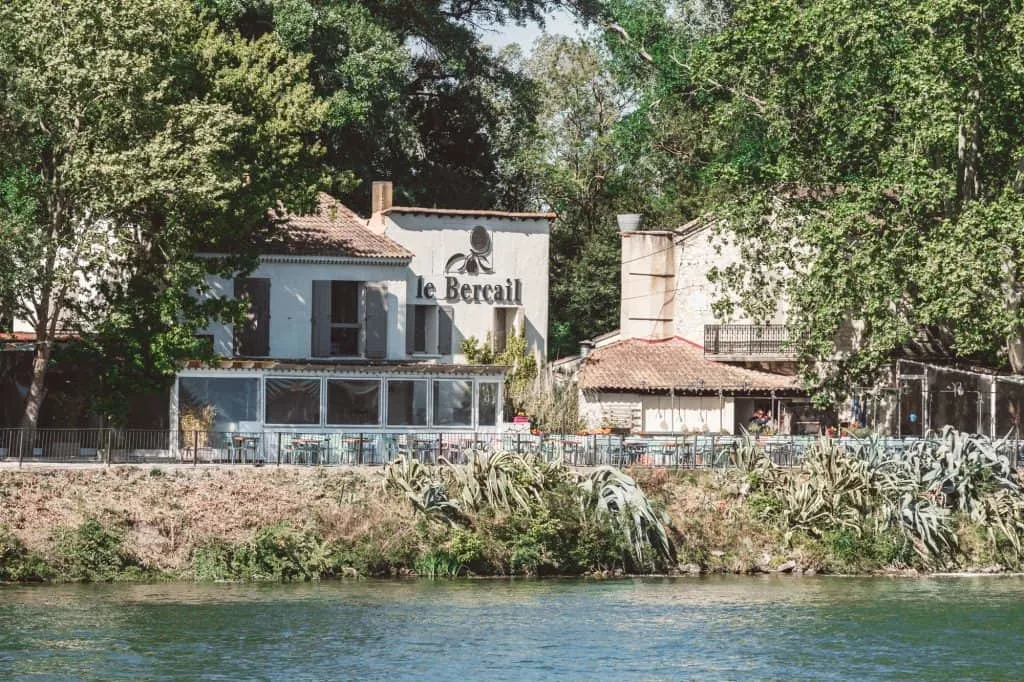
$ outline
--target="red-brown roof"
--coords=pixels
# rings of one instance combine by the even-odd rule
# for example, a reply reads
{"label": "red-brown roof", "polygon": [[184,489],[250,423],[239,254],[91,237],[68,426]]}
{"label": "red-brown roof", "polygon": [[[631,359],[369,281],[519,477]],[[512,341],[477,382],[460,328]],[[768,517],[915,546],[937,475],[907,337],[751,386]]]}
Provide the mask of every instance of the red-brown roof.
{"label": "red-brown roof", "polygon": [[657,341],[638,339],[627,339],[592,350],[582,364],[579,375],[579,387],[584,390],[654,391],[658,392],[672,390],[697,394],[722,392],[733,394],[755,393],[772,391],[803,392],[794,377],[753,370],[712,361],[705,358],[701,347],[682,339],[674,338]]}
{"label": "red-brown roof", "polygon": [[388,237],[371,231],[364,220],[349,208],[326,193],[319,193],[318,198],[318,208],[316,214],[300,216],[289,215],[286,222],[281,225],[275,236],[262,247],[261,251],[266,254],[391,259],[411,259],[413,254],[404,247]]}
{"label": "red-brown roof", "polygon": [[518,220],[546,220],[551,221],[556,219],[557,215],[551,212],[511,212],[491,210],[453,209],[444,209],[420,207],[413,207],[393,206],[381,212],[386,215],[393,213],[474,217],[494,217]]}

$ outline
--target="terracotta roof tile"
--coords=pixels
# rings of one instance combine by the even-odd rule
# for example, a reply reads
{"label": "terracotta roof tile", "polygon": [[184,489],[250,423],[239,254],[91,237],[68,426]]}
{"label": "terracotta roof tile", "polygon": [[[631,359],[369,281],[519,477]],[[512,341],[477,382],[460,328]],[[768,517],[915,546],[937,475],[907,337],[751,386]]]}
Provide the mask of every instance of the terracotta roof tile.
{"label": "terracotta roof tile", "polygon": [[772,390],[803,393],[795,377],[774,374],[711,361],[704,357],[702,348],[683,339],[675,338],[658,341],[627,339],[592,350],[582,364],[579,375],[579,387],[584,390],[662,391],[672,389],[682,392],[697,393],[716,393],[720,390],[727,393],[767,392]]}
{"label": "terracotta roof tile", "polygon": [[326,193],[319,193],[317,214],[300,216],[290,215],[275,236],[263,246],[262,251],[267,254],[369,258],[411,259],[413,254],[404,247],[388,237],[371,231],[364,220],[349,208]]}

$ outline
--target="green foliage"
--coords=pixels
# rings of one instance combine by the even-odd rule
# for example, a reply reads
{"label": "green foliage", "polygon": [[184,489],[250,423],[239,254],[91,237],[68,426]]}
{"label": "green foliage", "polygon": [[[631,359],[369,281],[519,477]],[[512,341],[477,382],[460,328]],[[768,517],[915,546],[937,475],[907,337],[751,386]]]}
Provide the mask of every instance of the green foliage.
{"label": "green foliage", "polygon": [[499,353],[493,350],[489,333],[482,343],[472,335],[462,341],[460,349],[470,364],[486,364],[503,365],[509,367],[504,384],[504,392],[506,404],[506,412],[517,413],[524,408],[538,377],[538,369],[536,356],[527,344],[525,330],[507,336],[505,349]]}
{"label": "green foliage", "polygon": [[61,579],[73,581],[102,582],[141,578],[142,574],[138,561],[125,550],[123,533],[115,529],[105,526],[97,519],[89,519],[76,529],[62,531],[57,538],[54,563]]}
{"label": "green foliage", "polygon": [[[110,2],[14,0],[0,6],[0,24],[5,30],[0,59],[5,114],[0,125],[0,241],[11,246],[0,253],[0,299],[12,301],[18,317],[31,320],[39,339],[34,385],[42,386],[56,329],[84,332],[86,356],[98,357],[97,410],[123,418],[130,395],[146,388],[164,389],[177,361],[198,351],[194,333],[211,319],[239,313],[217,296],[203,299],[206,273],[231,276],[253,266],[250,251],[267,226],[266,211],[280,200],[295,206],[308,199],[317,183],[320,147],[304,137],[320,125],[325,109],[308,82],[309,59],[291,54],[274,35],[252,39],[211,26],[190,0]],[[26,407],[26,424],[34,426],[43,392],[34,389]],[[198,251],[228,254],[224,259],[197,259]]]}
{"label": "green foliage", "polygon": [[212,541],[198,548],[193,559],[193,573],[198,580],[221,580],[276,581],[281,582],[314,580],[331,574],[332,562],[328,545],[316,534],[307,530],[297,530],[283,522],[258,529],[249,541],[233,546],[221,541]]}
{"label": "green foliage", "polygon": [[0,526],[0,582],[33,582],[47,580],[53,576],[53,572],[40,555],[27,549],[22,541],[5,526]]}
{"label": "green foliage", "polygon": [[[431,550],[431,567],[442,557],[454,557],[460,567],[471,570],[486,563],[503,571],[536,575],[546,573],[577,573],[623,567],[640,572],[671,566],[675,560],[675,548],[666,528],[668,520],[627,474],[608,468],[601,468],[583,477],[575,473],[560,461],[548,462],[533,454],[466,452],[466,465],[443,464],[435,468],[399,460],[385,469],[384,488],[400,493],[426,518],[453,528],[450,542],[440,549]],[[444,498],[444,504],[431,506],[423,503],[427,494]],[[490,547],[482,535],[495,538],[499,548]]]}
{"label": "green foliage", "polygon": [[741,260],[711,273],[722,294],[715,310],[725,318],[738,311],[766,320],[786,298],[791,337],[801,360],[802,378],[822,402],[834,402],[848,386],[869,384],[895,350],[925,330],[956,356],[1002,362],[1024,370],[1021,260],[1024,248],[1018,219],[1024,209],[1020,171],[1024,122],[1017,114],[1024,77],[1018,54],[1024,38],[1024,11],[1016,1],[923,4],[899,1],[884,4],[750,0],[734,3],[670,3],[617,0],[608,7],[618,29],[608,34],[615,66],[642,89],[635,125],[640,156],[669,170],[669,183],[692,194],[694,215],[714,214],[723,239],[737,247]]}

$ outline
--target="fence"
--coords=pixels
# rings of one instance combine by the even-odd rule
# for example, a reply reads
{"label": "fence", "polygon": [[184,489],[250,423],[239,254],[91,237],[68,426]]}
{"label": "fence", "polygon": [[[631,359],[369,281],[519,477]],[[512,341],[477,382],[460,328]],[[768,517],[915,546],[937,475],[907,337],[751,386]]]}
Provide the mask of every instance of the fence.
{"label": "fence", "polygon": [[[644,466],[689,469],[710,469],[730,466],[732,454],[743,437],[732,435],[627,436],[616,435],[534,434],[522,432],[361,432],[337,431],[299,432],[270,430],[247,432],[169,431],[101,429],[36,429],[0,428],[0,462],[83,463],[123,464],[128,463],[290,465],[340,466],[349,465],[385,465],[403,456],[427,463],[464,461],[467,450],[501,450],[522,453],[537,453],[548,460],[561,459],[572,466]],[[778,466],[799,466],[808,447],[819,440],[819,436],[771,436],[757,439],[767,454]],[[1024,462],[1024,440],[1007,441],[1009,453],[1015,466]],[[885,446],[891,450],[907,449],[918,438],[885,438]]]}

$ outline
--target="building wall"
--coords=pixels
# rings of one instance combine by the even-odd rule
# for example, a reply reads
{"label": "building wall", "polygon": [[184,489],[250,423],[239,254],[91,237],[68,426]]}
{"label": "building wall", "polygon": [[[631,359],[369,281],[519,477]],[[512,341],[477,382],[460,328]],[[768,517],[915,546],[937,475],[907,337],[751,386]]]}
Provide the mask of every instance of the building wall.
{"label": "building wall", "polygon": [[[704,345],[704,326],[723,323],[742,324],[751,324],[753,320],[739,313],[729,320],[717,319],[711,307],[718,297],[716,285],[709,281],[707,275],[713,267],[724,268],[740,261],[739,249],[716,236],[713,229],[707,228],[689,236],[676,245],[677,266],[675,307],[674,314],[676,335],[702,346]],[[784,324],[786,319],[784,302],[780,302],[773,317],[765,322],[772,324]]]}
{"label": "building wall", "polygon": [[[496,306],[517,308],[517,325],[525,325],[527,343],[542,357],[546,357],[548,306],[549,221],[542,219],[513,219],[489,216],[435,215],[388,213],[377,228],[415,254],[406,273],[406,301],[411,304],[438,304],[452,307],[454,316],[453,356],[441,358],[443,362],[463,363],[466,359],[459,349],[463,340],[471,336],[481,341],[494,329]],[[491,238],[491,252],[477,263],[490,266],[494,273],[459,273],[445,270],[454,255],[471,255],[470,234],[476,226],[484,226]],[[502,287],[504,294],[510,285],[520,293],[520,302],[494,302],[486,300],[485,287]],[[471,289],[468,302],[462,295],[464,284]],[[424,290],[432,283],[434,296],[429,298]],[[376,215],[371,224],[381,219]]]}
{"label": "building wall", "polygon": [[668,232],[622,232],[620,330],[623,338],[665,339],[673,335],[677,278],[675,259],[674,233]]}
{"label": "building wall", "polygon": [[580,417],[588,429],[594,429],[609,425],[620,428],[629,427],[648,433],[684,433],[688,432],[733,433],[736,415],[734,398],[714,396],[672,396],[619,392],[581,391],[579,402]]}
{"label": "building wall", "polygon": [[[384,283],[387,287],[388,342],[388,359],[400,359],[405,357],[406,297],[407,272],[404,266],[332,264],[305,262],[300,263],[262,262],[249,277],[270,279],[270,357],[278,359],[301,359],[311,357],[312,319],[312,283],[316,280],[342,280]],[[233,356],[233,337],[231,325],[212,323],[205,332],[214,336],[214,351],[225,358]],[[234,288],[232,281],[208,276],[213,295],[233,298]]]}
{"label": "building wall", "polygon": [[677,433],[684,432],[733,433],[735,420],[734,398],[730,397],[706,396],[692,397],[652,395],[643,397],[644,423],[643,430],[647,433]]}

